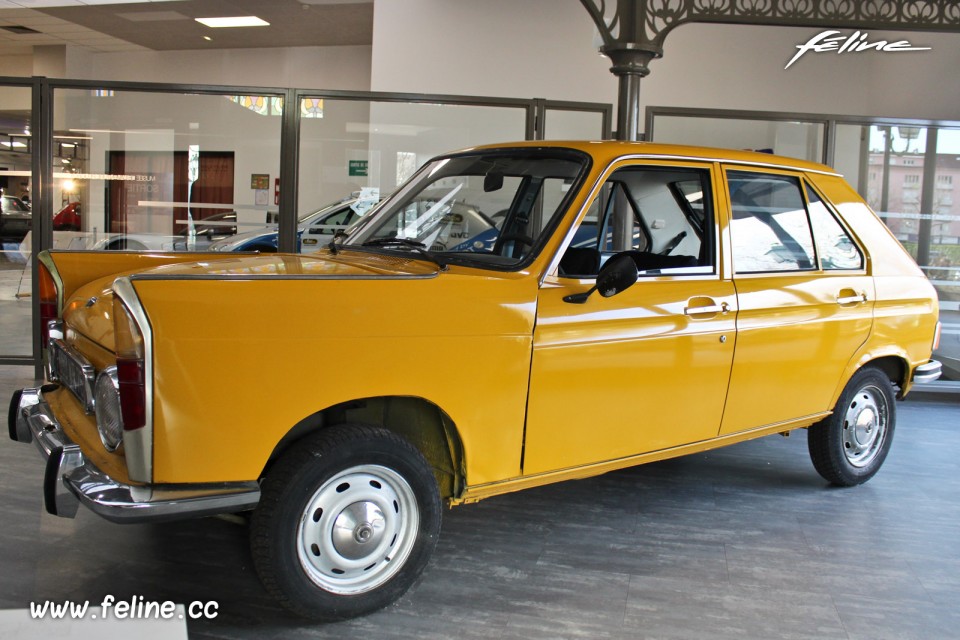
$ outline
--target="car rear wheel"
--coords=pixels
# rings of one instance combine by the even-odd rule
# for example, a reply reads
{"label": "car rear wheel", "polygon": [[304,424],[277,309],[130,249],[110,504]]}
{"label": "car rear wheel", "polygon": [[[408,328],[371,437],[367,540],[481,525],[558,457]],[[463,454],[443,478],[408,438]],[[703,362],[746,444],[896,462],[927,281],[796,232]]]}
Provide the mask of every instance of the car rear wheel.
{"label": "car rear wheel", "polygon": [[261,500],[251,519],[251,549],[255,567],[266,589],[285,607],[304,617],[327,621],[340,620],[368,613],[394,602],[408,590],[422,573],[438,540],[441,517],[441,502],[432,469],[417,449],[404,439],[384,429],[365,425],[342,425],[326,429],[296,445],[277,461],[263,483]]}
{"label": "car rear wheel", "polygon": [[820,475],[831,483],[841,486],[852,486],[864,483],[879,471],[891,447],[896,420],[895,393],[890,379],[880,370],[869,367],[860,370],[853,376],[841,395],[832,415],[809,428],[808,435],[808,447],[813,464]]}

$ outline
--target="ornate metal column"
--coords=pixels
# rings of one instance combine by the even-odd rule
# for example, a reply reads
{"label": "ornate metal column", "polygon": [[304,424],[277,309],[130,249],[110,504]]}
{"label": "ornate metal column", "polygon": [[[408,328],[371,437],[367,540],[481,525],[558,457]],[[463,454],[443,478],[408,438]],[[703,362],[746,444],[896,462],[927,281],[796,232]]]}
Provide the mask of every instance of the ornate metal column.
{"label": "ornate metal column", "polygon": [[600,51],[614,62],[611,71],[619,78],[617,136],[621,140],[636,140],[639,133],[639,100],[641,79],[650,73],[648,62],[663,55],[662,46],[650,38],[645,26],[648,8],[647,3],[627,0],[618,0],[610,16],[606,0],[581,0],[597,27],[603,42]]}

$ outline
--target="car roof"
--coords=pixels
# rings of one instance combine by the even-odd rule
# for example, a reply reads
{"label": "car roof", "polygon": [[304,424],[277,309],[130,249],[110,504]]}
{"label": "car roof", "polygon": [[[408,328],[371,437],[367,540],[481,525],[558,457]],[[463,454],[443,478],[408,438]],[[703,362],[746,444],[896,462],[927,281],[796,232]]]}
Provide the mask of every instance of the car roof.
{"label": "car roof", "polygon": [[515,148],[554,149],[572,149],[586,153],[602,164],[607,164],[620,158],[630,157],[660,159],[693,160],[734,163],[757,166],[768,166],[835,175],[841,175],[828,165],[761,152],[648,142],[610,141],[523,141],[510,143],[483,145],[463,150],[463,152],[495,150]]}

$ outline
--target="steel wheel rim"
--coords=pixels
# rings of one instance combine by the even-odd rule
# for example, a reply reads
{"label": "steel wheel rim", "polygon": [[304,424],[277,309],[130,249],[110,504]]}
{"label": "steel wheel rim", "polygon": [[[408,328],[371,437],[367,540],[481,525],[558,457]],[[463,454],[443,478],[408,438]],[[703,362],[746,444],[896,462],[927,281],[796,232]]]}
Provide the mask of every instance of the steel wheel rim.
{"label": "steel wheel rim", "polygon": [[872,384],[857,391],[846,408],[843,424],[842,441],[845,457],[852,466],[859,468],[866,467],[876,459],[882,449],[887,436],[889,413],[886,399],[881,389]]}
{"label": "steel wheel rim", "polygon": [[389,581],[403,566],[415,543],[419,527],[419,513],[415,494],[405,479],[393,470],[379,465],[362,465],[344,470],[326,481],[306,503],[301,515],[297,533],[297,552],[301,567],[314,583],[328,592],[343,595],[363,593],[374,589]]}

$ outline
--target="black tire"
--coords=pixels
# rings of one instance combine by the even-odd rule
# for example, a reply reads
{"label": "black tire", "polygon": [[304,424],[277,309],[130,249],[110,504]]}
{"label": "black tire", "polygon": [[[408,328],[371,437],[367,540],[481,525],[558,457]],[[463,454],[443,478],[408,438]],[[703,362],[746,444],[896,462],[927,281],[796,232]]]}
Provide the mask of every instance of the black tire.
{"label": "black tire", "polygon": [[890,449],[894,434],[896,419],[895,393],[891,381],[882,371],[867,366],[854,374],[842,393],[832,414],[808,429],[808,449],[815,468],[823,478],[837,486],[852,486],[864,483],[879,471]]}
{"label": "black tire", "polygon": [[141,243],[133,240],[125,239],[119,239],[107,246],[107,250],[124,251],[146,251],[147,247]]}
{"label": "black tire", "polygon": [[365,425],[338,425],[324,430],[292,446],[273,466],[263,482],[261,498],[250,522],[251,549],[254,565],[265,589],[286,608],[303,617],[323,621],[337,621],[369,613],[396,601],[418,580],[436,545],[441,525],[441,501],[432,468],[414,446],[400,436],[381,428]]}

